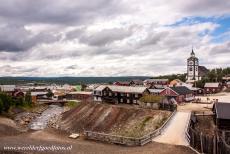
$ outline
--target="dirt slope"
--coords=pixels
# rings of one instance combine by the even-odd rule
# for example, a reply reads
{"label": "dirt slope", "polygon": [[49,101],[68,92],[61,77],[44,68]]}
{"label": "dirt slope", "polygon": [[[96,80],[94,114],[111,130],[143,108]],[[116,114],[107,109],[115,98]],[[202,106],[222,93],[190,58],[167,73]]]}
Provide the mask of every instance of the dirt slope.
{"label": "dirt slope", "polygon": [[2,117],[0,117],[0,137],[5,136],[17,135],[21,133],[22,132],[16,125],[14,121],[8,118]]}
{"label": "dirt slope", "polygon": [[72,110],[68,111],[63,114],[62,119],[60,125],[61,129],[65,130],[69,132],[81,132],[85,130],[89,130],[93,131],[117,134],[121,135],[125,134],[129,136],[133,136],[135,134],[140,136],[144,134],[136,134],[136,132],[147,133],[159,127],[162,123],[162,121],[166,120],[171,113],[167,111],[161,111],[146,109],[130,108],[113,105],[102,104],[90,103],[82,103],[76,108]]}

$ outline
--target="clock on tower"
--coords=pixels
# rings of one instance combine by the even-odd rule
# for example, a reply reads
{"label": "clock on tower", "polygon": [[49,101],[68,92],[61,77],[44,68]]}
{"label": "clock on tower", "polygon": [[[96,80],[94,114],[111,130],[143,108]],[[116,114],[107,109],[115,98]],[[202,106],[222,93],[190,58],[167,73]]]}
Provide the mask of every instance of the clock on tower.
{"label": "clock on tower", "polygon": [[195,57],[195,52],[194,54],[193,48],[189,58],[187,60],[187,81],[190,82],[198,81],[199,79],[199,71],[198,73],[199,69],[199,61],[197,57]]}

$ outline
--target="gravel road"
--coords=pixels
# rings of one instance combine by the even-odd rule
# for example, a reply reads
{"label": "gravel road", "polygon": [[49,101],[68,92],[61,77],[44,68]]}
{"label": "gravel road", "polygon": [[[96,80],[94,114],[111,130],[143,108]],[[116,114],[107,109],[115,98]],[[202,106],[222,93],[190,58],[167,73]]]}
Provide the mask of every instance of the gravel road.
{"label": "gravel road", "polygon": [[176,112],[176,113],[173,117],[169,122],[161,134],[157,137],[153,139],[153,141],[161,143],[164,143],[176,145],[185,145],[185,146],[189,145],[188,141],[186,139],[185,133],[186,131],[190,116],[191,112],[187,111],[188,112]]}

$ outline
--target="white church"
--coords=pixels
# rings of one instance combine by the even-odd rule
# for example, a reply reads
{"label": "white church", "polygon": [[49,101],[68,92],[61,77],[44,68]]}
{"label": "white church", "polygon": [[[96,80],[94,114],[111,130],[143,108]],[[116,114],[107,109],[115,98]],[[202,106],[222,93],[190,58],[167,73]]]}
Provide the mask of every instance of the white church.
{"label": "white church", "polygon": [[202,79],[202,77],[203,77],[208,73],[208,69],[207,68],[203,66],[199,66],[199,59],[196,57],[194,52],[192,48],[192,51],[189,58],[187,60],[187,81],[185,82],[190,83],[195,83],[193,82],[198,81]]}

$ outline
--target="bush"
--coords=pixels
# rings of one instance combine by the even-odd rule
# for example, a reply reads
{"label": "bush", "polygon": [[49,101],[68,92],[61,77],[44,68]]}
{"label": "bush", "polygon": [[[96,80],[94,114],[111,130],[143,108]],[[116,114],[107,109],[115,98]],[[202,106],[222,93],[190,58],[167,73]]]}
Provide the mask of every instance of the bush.
{"label": "bush", "polygon": [[1,114],[4,108],[4,105],[1,99],[0,100],[0,112]]}
{"label": "bush", "polygon": [[143,95],[145,96],[141,97],[139,101],[147,103],[161,103],[165,97],[164,96],[150,95]]}
{"label": "bush", "polygon": [[70,101],[66,103],[66,107],[67,106],[71,108],[73,108],[79,105],[79,102],[71,101]]}

